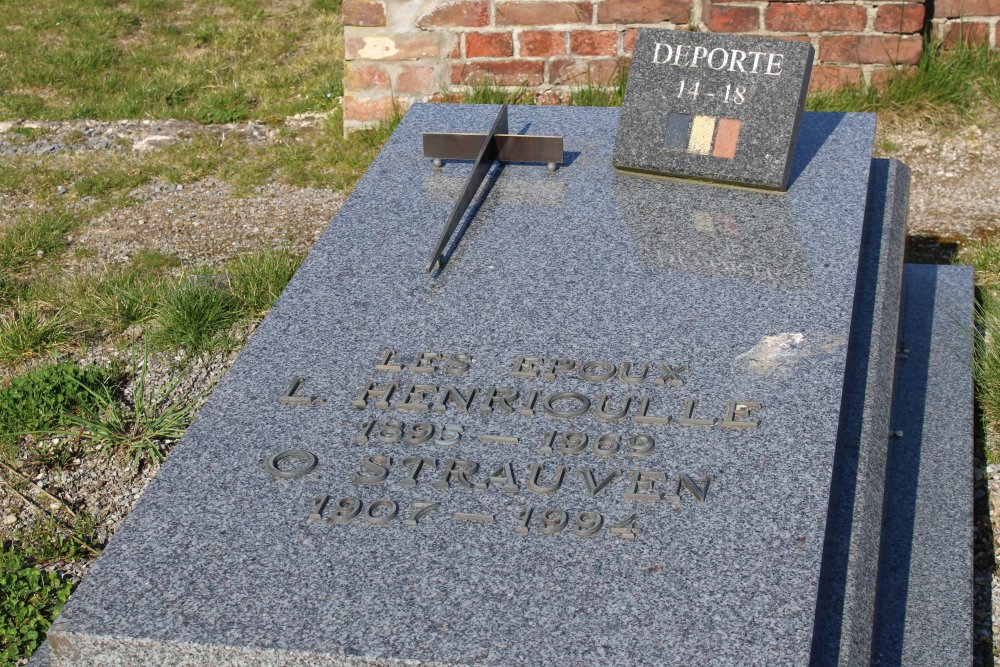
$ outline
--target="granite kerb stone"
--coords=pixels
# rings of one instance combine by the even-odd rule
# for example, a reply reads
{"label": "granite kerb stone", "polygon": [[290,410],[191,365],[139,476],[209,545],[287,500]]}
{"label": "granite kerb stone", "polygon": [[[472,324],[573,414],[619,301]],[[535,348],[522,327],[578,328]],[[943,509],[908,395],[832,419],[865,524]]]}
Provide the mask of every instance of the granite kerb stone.
{"label": "granite kerb stone", "polygon": [[955,266],[909,265],[905,266],[900,341],[904,348],[899,361],[886,475],[885,523],[879,566],[872,665],[918,667],[973,664],[973,371],[973,276],[971,267]]}
{"label": "granite kerb stone", "polygon": [[896,360],[909,184],[909,169],[896,160],[877,159],[872,161],[865,228],[862,238],[850,342],[846,366],[837,453],[835,457],[813,640],[812,666],[867,665],[870,660],[887,454]]}

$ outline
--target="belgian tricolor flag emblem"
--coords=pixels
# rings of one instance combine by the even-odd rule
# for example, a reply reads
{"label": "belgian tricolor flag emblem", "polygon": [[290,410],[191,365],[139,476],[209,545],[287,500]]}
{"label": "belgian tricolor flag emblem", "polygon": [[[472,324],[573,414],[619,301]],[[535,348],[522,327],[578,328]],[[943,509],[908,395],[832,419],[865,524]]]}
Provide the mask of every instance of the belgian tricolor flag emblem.
{"label": "belgian tricolor flag emblem", "polygon": [[731,159],[735,157],[739,139],[741,121],[737,119],[671,112],[668,116],[665,131],[664,143],[667,149],[681,151],[697,155],[710,155],[717,158]]}

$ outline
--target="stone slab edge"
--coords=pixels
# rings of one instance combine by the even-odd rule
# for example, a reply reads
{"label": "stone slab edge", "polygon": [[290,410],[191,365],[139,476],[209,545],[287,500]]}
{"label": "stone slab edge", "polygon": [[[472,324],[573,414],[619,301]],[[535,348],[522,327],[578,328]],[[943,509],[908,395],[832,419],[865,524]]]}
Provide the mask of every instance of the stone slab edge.
{"label": "stone slab edge", "polygon": [[839,430],[815,620],[811,664],[818,666],[843,665],[868,665],[870,655],[887,452],[894,379],[910,175],[907,167],[896,160],[874,159],[871,167],[865,227],[862,238]]}
{"label": "stone slab edge", "polygon": [[908,351],[898,363],[897,390],[893,416],[894,437],[890,438],[886,484],[885,525],[878,586],[872,665],[904,665],[908,667],[971,666],[974,652],[973,625],[973,374],[973,280],[971,267],[907,265],[905,269],[901,340]]}

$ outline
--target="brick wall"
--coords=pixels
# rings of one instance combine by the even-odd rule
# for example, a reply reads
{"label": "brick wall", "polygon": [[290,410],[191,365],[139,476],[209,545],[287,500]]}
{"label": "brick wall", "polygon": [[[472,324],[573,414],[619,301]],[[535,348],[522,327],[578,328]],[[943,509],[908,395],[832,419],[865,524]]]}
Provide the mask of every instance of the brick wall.
{"label": "brick wall", "polygon": [[361,128],[388,114],[394,102],[402,107],[488,79],[505,86],[529,85],[540,103],[563,101],[574,87],[609,82],[620,69],[627,69],[638,27],[650,26],[765,35],[812,42],[817,54],[811,82],[812,89],[831,89],[845,83],[880,82],[897,68],[916,64],[922,52],[925,22],[950,46],[959,40],[1000,46],[1000,0],[934,0],[934,17],[926,16],[924,0],[838,0],[818,2],[775,0],[343,0],[345,35],[345,129]]}

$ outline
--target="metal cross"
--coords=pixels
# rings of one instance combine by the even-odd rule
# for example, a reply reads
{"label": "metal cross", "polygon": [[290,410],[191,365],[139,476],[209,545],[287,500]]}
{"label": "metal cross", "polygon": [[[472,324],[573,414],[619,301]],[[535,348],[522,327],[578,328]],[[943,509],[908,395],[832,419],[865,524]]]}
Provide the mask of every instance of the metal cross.
{"label": "metal cross", "polygon": [[443,159],[475,160],[472,171],[445,227],[442,232],[426,267],[428,272],[441,267],[442,254],[494,161],[507,162],[546,162],[550,170],[563,163],[563,137],[508,134],[508,105],[504,104],[497,116],[488,134],[452,133],[423,133],[424,156],[433,159],[436,167],[441,166]]}

